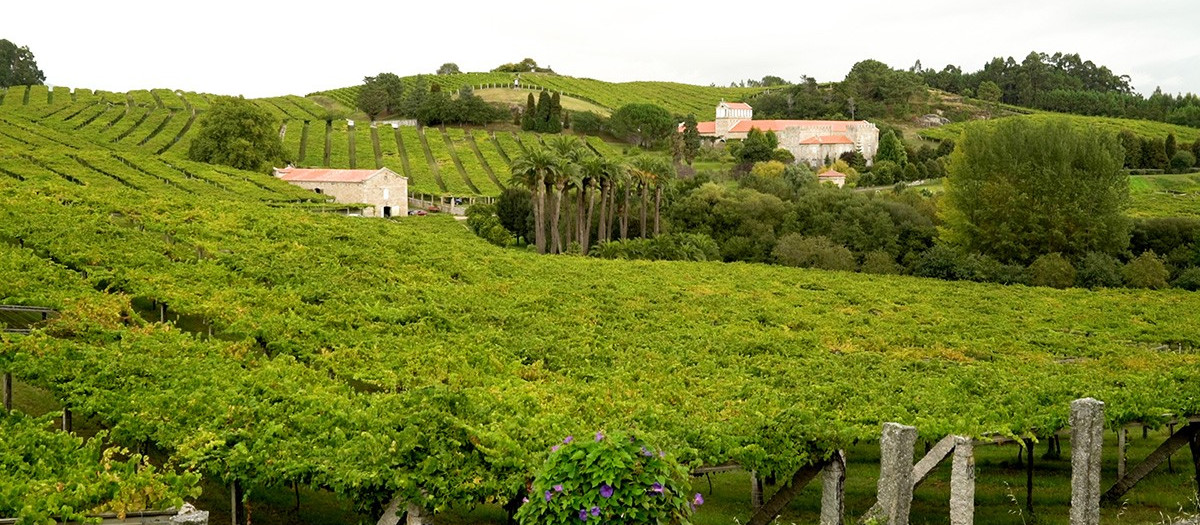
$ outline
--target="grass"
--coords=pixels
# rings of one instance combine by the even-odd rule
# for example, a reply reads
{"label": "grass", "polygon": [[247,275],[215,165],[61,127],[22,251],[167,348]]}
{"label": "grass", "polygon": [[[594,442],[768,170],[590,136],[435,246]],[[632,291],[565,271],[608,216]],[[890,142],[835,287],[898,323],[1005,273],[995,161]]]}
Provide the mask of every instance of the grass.
{"label": "grass", "polygon": [[[1096,117],[1044,112],[1032,114],[1008,117],[1041,121],[1062,118],[1068,119],[1074,127],[1091,129],[1114,133],[1127,130],[1143,137],[1164,139],[1168,134],[1174,134],[1179,142],[1192,142],[1200,138],[1200,129],[1154,121],[1127,119],[1107,117]],[[973,124],[973,122],[957,122],[940,127],[924,129],[919,132],[920,137],[932,140],[957,139],[965,126]]]}

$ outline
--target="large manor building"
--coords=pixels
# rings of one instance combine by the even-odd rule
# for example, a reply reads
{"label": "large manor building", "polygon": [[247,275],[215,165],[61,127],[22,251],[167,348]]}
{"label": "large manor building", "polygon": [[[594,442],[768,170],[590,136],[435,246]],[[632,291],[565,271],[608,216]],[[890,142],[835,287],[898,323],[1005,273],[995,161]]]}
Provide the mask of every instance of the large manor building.
{"label": "large manor building", "polygon": [[778,136],[780,147],[789,150],[799,162],[804,162],[814,167],[836,159],[844,152],[859,151],[869,163],[873,160],[879,145],[879,129],[873,124],[866,121],[780,120],[753,120],[753,107],[745,103],[735,103],[722,101],[716,108],[715,116],[716,120],[698,123],[698,131],[702,137],[708,137],[718,142],[744,139],[752,128],[763,132],[772,131]]}

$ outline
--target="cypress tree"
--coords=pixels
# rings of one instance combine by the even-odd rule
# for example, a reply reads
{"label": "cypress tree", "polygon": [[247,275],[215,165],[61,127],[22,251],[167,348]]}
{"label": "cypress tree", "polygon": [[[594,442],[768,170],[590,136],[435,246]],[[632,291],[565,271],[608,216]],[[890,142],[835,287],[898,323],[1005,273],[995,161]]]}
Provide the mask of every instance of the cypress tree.
{"label": "cypress tree", "polygon": [[1165,143],[1165,151],[1167,159],[1169,159],[1173,157],[1177,150],[1177,139],[1173,133],[1169,133],[1166,138]]}
{"label": "cypress tree", "polygon": [[553,103],[549,93],[543,89],[539,96],[537,104],[537,112],[535,116],[534,131],[541,132],[548,132],[550,118]]}
{"label": "cypress tree", "polygon": [[902,143],[891,130],[887,130],[880,139],[879,145],[875,157],[874,161],[891,161],[902,167],[907,164],[907,154]]}
{"label": "cypress tree", "polygon": [[551,102],[545,130],[548,133],[560,133],[562,130],[562,112],[560,94],[556,92],[551,96]]}
{"label": "cypress tree", "polygon": [[521,129],[524,131],[533,131],[535,128],[535,121],[537,109],[533,94],[531,92],[528,94],[526,107],[521,117]]}

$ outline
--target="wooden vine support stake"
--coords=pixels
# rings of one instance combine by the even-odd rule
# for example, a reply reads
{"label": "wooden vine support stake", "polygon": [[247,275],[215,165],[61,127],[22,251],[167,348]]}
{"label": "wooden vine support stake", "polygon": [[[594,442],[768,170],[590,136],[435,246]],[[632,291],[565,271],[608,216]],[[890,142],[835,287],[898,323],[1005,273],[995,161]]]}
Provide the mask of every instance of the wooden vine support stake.
{"label": "wooden vine support stake", "polygon": [[[747,525],[767,525],[772,522],[793,498],[814,478],[825,469],[829,461],[823,461],[804,466],[798,469],[792,477],[788,485],[780,488],[771,498],[756,509],[747,522]],[[752,479],[755,486],[761,487],[757,475],[752,473]],[[824,508],[821,515],[825,516]]]}
{"label": "wooden vine support stake", "polygon": [[247,521],[244,500],[244,492],[239,480],[235,479],[231,484],[230,491],[230,513],[232,525],[245,525]]}
{"label": "wooden vine support stake", "polygon": [[68,433],[72,432],[72,414],[69,405],[64,405],[62,414],[61,419],[61,430]]}

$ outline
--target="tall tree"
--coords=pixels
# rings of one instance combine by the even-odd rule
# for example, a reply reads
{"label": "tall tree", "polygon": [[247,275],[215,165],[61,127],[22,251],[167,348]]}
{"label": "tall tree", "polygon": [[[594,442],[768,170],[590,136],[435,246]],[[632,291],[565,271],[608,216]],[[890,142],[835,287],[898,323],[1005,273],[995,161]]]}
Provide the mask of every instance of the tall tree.
{"label": "tall tree", "polygon": [[688,114],[684,121],[684,128],[682,133],[684,158],[689,166],[692,164],[699,151],[701,144],[701,138],[698,129],[698,124],[694,114]]}
{"label": "tall tree", "polygon": [[1165,154],[1167,159],[1173,158],[1177,150],[1177,139],[1173,133],[1168,133],[1168,134],[1165,140]]}
{"label": "tall tree", "polygon": [[273,166],[283,165],[284,159],[284,150],[279,131],[280,123],[264,109],[243,98],[223,97],[215,101],[199,122],[199,128],[188,149],[188,157],[195,161],[226,165],[239,169],[266,172]]}
{"label": "tall tree", "polygon": [[668,137],[670,133],[675,131],[676,124],[668,111],[659,106],[652,104],[628,104],[620,108],[610,117],[609,124],[612,133],[622,139],[643,147],[648,147],[653,144]]}
{"label": "tall tree", "polygon": [[897,166],[904,167],[907,163],[907,153],[902,143],[892,130],[888,130],[881,137],[875,157],[875,162],[886,161],[893,161]]}
{"label": "tall tree", "polygon": [[437,70],[435,74],[440,75],[460,74],[461,72],[458,65],[452,62],[442,64]]}
{"label": "tall tree", "polygon": [[531,91],[527,96],[527,101],[526,106],[521,118],[521,129],[524,131],[533,131],[536,127],[536,123],[537,105],[533,94]]}
{"label": "tall tree", "polygon": [[550,107],[547,113],[547,120],[545,126],[544,132],[549,133],[558,133],[562,131],[562,111],[560,94],[556,92],[552,94]]}
{"label": "tall tree", "polygon": [[1123,211],[1129,200],[1129,177],[1122,171],[1123,153],[1115,135],[1074,129],[1065,118],[1038,122],[1021,119],[1010,119],[969,127],[964,131],[950,160],[945,196],[947,204],[944,235],[946,240],[971,252],[989,255],[1001,261],[1028,264],[1041,255],[1059,253],[1070,258],[1078,258],[1091,251],[1113,254],[1121,254],[1128,246],[1130,224]]}
{"label": "tall tree", "polygon": [[19,46],[6,39],[0,39],[0,87],[4,88],[17,85],[39,85],[45,82],[45,75],[39,68],[31,51],[25,46]]}
{"label": "tall tree", "polygon": [[552,109],[553,104],[551,96],[548,91],[542,90],[539,95],[536,109],[535,122],[534,130],[538,132],[548,132]]}
{"label": "tall tree", "polygon": [[546,200],[547,194],[546,187],[547,181],[557,177],[561,170],[562,162],[560,158],[547,148],[532,146],[528,150],[518,154],[514,157],[511,165],[512,181],[529,189],[531,193],[533,206],[535,243],[538,253],[544,254],[547,250],[547,242],[545,229],[546,221]]}

